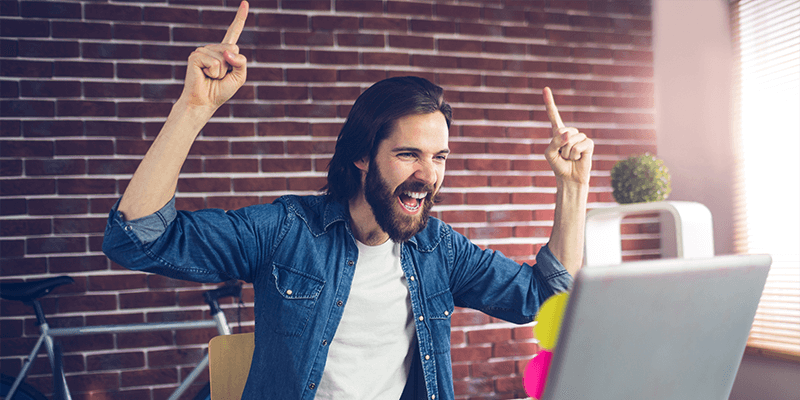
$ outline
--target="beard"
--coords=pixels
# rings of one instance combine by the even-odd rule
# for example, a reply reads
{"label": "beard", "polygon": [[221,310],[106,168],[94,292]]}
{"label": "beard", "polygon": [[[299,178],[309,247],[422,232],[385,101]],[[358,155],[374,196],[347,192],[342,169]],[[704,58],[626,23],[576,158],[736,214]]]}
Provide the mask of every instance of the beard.
{"label": "beard", "polygon": [[[433,186],[410,180],[404,182],[392,191],[378,170],[377,164],[373,163],[366,176],[364,189],[365,199],[371,207],[376,221],[381,229],[388,234],[391,240],[397,243],[402,243],[407,241],[426,227],[429,217],[429,213],[434,203],[435,192]],[[422,208],[417,215],[407,215],[398,209],[399,195],[407,191],[414,192],[427,192],[428,194],[423,200]]]}

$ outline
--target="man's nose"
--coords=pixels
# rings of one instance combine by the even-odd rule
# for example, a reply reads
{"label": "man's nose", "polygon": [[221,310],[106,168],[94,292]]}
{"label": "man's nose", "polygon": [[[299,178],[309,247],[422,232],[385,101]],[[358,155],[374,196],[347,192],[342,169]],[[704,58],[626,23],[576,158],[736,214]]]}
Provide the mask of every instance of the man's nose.
{"label": "man's nose", "polygon": [[425,161],[417,163],[417,168],[415,172],[414,177],[420,181],[428,185],[435,185],[437,178],[437,173],[435,168],[432,162],[423,162]]}

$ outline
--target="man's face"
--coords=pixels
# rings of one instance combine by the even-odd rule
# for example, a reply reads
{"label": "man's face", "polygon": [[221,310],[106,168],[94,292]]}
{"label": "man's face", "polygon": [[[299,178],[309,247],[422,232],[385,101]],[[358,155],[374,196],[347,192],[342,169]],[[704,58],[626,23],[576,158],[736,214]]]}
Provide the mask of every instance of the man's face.
{"label": "man's face", "polygon": [[441,187],[444,176],[446,158],[449,153],[448,144],[449,133],[445,118],[440,111],[428,114],[410,115],[397,120],[392,133],[380,143],[375,158],[369,166],[364,185],[365,197],[372,209],[376,220],[381,229],[395,242],[403,242],[407,241],[426,226],[430,209],[433,205],[433,199]]}

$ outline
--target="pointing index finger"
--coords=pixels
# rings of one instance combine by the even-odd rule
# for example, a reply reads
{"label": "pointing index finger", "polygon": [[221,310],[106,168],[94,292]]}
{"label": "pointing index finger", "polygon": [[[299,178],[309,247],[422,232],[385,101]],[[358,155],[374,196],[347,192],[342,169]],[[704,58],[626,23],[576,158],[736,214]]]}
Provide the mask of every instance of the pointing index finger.
{"label": "pointing index finger", "polygon": [[543,91],[544,101],[548,117],[553,127],[557,129],[565,126],[561,118],[556,105],[554,99],[551,89],[549,87],[545,87]]}
{"label": "pointing index finger", "polygon": [[233,22],[229,27],[222,41],[222,44],[236,44],[244,28],[247,16],[249,9],[249,5],[247,1],[242,1],[238,9],[235,17]]}

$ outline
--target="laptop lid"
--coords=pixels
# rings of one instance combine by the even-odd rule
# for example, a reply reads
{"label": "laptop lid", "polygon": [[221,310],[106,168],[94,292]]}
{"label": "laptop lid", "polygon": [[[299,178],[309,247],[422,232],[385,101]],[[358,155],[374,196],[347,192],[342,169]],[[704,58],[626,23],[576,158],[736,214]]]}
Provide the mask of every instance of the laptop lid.
{"label": "laptop lid", "polygon": [[655,400],[678,399],[727,400],[739,366],[771,262],[768,255],[737,255],[698,259],[663,259],[584,268],[578,273],[566,308],[542,400],[607,399],[642,399]]}

